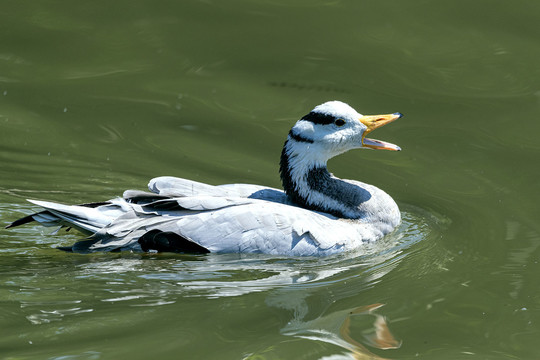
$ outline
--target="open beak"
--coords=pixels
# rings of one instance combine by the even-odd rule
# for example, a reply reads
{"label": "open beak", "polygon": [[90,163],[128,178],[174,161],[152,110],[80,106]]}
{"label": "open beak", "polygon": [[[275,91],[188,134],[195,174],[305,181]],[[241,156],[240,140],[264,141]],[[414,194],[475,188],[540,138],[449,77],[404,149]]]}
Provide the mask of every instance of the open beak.
{"label": "open beak", "polygon": [[381,149],[388,150],[399,151],[402,149],[398,146],[387,142],[373,139],[365,138],[365,134],[366,135],[376,129],[394,121],[404,116],[400,113],[393,113],[395,114],[379,115],[369,115],[363,116],[358,120],[363,123],[367,128],[364,133],[362,140],[363,147],[375,149]]}

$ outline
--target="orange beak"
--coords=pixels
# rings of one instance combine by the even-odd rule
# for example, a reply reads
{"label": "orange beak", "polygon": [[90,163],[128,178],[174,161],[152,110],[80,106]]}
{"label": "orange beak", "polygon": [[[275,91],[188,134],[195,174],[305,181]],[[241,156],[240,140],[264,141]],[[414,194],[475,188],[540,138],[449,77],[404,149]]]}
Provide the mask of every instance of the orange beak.
{"label": "orange beak", "polygon": [[364,133],[362,140],[362,145],[367,148],[389,150],[395,151],[399,151],[402,149],[398,146],[387,142],[373,139],[365,138],[365,134],[366,135],[376,129],[394,121],[404,116],[400,113],[393,113],[395,114],[377,115],[369,115],[363,116],[358,120],[367,127]]}

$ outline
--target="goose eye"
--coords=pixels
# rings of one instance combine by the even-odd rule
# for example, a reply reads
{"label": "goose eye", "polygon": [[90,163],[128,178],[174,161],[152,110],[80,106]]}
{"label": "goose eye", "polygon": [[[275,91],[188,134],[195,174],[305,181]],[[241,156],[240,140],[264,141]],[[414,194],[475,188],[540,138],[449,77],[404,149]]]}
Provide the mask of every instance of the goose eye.
{"label": "goose eye", "polygon": [[340,127],[344,125],[345,125],[345,120],[341,119],[336,119],[334,122],[334,123],[336,126]]}

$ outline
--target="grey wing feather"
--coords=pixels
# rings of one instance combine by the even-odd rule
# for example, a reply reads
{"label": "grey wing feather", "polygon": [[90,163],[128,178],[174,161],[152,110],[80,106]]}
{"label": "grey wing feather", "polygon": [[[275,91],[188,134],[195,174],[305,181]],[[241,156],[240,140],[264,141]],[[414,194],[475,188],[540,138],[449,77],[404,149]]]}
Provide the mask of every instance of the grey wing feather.
{"label": "grey wing feather", "polygon": [[[348,242],[358,236],[352,227],[326,216],[295,207],[263,201],[253,200],[252,202],[211,212],[205,212],[193,217],[183,217],[178,220],[175,225],[182,235],[189,238],[213,252],[234,252],[303,255],[317,255],[341,251]],[[308,224],[318,224],[306,230]]]}
{"label": "grey wing feather", "polygon": [[[299,208],[271,202],[244,198],[187,197],[173,199],[182,203],[185,210],[167,211],[156,210],[161,216],[150,215],[148,212],[153,205],[142,206],[139,210],[135,208],[92,236],[95,240],[87,250],[91,251],[120,249],[132,249],[141,250],[137,240],[146,233],[153,230],[174,233],[212,252],[231,252],[306,255],[316,255],[341,251],[353,233],[347,230],[346,224],[341,224],[340,229],[332,228],[340,224],[326,215],[318,214]],[[315,222],[320,225],[308,229],[304,225]],[[335,235],[339,233],[346,235]]]}
{"label": "grey wing feather", "polygon": [[278,199],[281,202],[285,201],[286,195],[282,190],[257,185],[247,184],[228,184],[215,186],[181,178],[166,176],[153,178],[148,185],[150,191],[157,194],[173,197],[194,196],[212,196],[219,197],[223,196],[236,197],[246,197],[264,199],[271,201]]}
{"label": "grey wing feather", "polygon": [[84,233],[89,234],[94,233],[104,226],[108,225],[111,221],[111,217],[104,215],[99,208],[94,208],[82,206],[73,206],[44,201],[28,200],[30,202],[46,209],[48,211],[38,213],[33,216],[34,220],[39,222],[46,226],[53,226],[60,225],[73,227]]}
{"label": "grey wing feather", "polygon": [[210,185],[190,180],[167,176],[151,179],[148,185],[149,190],[154,193],[172,197],[191,196],[205,195],[210,196],[221,196],[225,193],[215,186]]}

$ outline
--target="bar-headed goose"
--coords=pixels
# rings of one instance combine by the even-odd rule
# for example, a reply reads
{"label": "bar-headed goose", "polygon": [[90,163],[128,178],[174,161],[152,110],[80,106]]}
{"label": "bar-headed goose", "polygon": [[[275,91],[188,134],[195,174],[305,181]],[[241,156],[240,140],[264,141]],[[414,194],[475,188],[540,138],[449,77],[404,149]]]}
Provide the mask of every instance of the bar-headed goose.
{"label": "bar-headed goose", "polygon": [[331,158],[352,149],[362,148],[400,150],[396,145],[365,137],[373,130],[401,117],[400,113],[364,117],[344,102],[332,101],[317,106],[294,125],[289,133],[281,154],[280,171],[284,191],[259,185],[235,184],[215,186],[175,177],[160,177],[152,179],[149,184],[150,192],[130,190],[124,192],[123,197],[103,202],[78,205],[65,205],[44,201],[28,200],[45,210],[15,221],[6,227],[14,227],[34,220],[45,226],[57,226],[74,228],[85,234],[86,238],[63,250],[85,253],[97,251],[159,251],[202,253],[213,252],[261,253],[297,256],[322,256],[355,249],[366,243],[376,241],[393,230],[400,222],[400,212],[393,198],[375,186],[352,180],[341,180],[327,170],[327,161]]}

